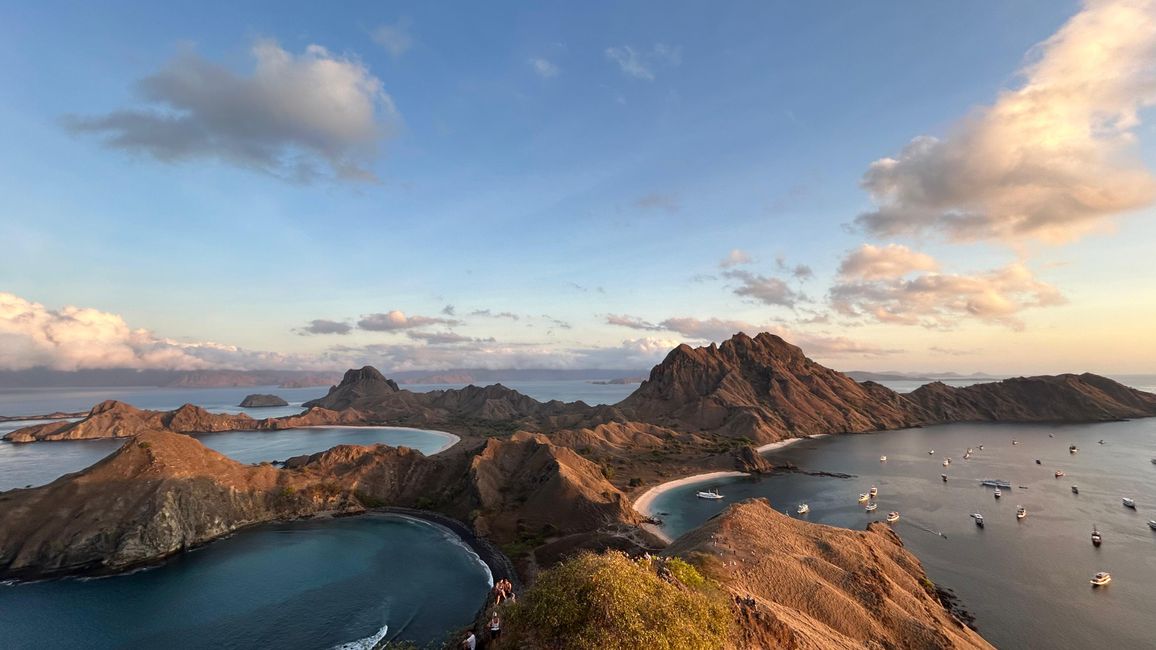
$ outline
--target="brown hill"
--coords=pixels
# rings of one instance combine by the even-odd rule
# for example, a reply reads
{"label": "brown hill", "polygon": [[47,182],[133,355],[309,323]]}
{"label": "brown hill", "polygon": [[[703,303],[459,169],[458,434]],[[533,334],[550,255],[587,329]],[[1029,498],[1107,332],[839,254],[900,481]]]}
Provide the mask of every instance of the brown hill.
{"label": "brown hill", "polygon": [[676,540],[662,555],[698,559],[705,571],[728,591],[736,605],[738,621],[735,648],[992,648],[978,634],[963,625],[939,601],[917,558],[903,548],[901,540],[884,524],[872,523],[866,531],[853,531],[798,521],[775,511],[764,499],[754,499],[730,506],[722,514]]}
{"label": "brown hill", "polygon": [[651,371],[650,378],[618,406],[628,417],[684,431],[716,432],[733,437],[746,437],[760,444],[792,437],[835,432],[863,432],[912,426],[920,421],[918,409],[891,391],[877,384],[861,384],[806,357],[801,349],[768,332],[752,338],[740,333],[718,346],[694,348],[681,344]]}
{"label": "brown hill", "polygon": [[376,369],[370,366],[366,366],[359,369],[351,369],[346,372],[339,384],[331,387],[326,396],[303,403],[303,408],[320,407],[333,410],[340,410],[353,407],[358,408],[373,404],[385,397],[400,390],[394,381],[387,379]]}
{"label": "brown hill", "polygon": [[1078,375],[1070,374],[1016,378],[964,387],[951,387],[939,382],[929,383],[902,397],[923,409],[928,422],[996,421],[1001,422],[1073,422],[1108,421],[1156,415],[1156,395],[1131,388],[1107,378],[1089,373]]}

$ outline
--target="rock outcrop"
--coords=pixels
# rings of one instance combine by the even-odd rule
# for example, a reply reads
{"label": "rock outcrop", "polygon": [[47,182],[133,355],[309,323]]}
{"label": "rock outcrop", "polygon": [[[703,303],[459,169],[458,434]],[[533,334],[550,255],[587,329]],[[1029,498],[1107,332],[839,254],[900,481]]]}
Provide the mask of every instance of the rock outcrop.
{"label": "rock outcrop", "polygon": [[866,531],[845,530],[796,520],[775,511],[764,499],[752,499],[732,506],[702,526],[685,534],[663,551],[663,555],[692,558],[730,594],[737,616],[735,648],[992,648],[982,637],[959,621],[941,604],[918,559],[904,548],[898,536],[885,524],[872,523]]}
{"label": "rock outcrop", "polygon": [[239,406],[245,408],[280,407],[288,406],[288,402],[276,395],[268,394],[249,394],[240,402]]}
{"label": "rock outcrop", "polygon": [[923,419],[918,409],[881,385],[859,383],[806,357],[801,349],[768,332],[752,338],[740,333],[718,346],[694,348],[681,344],[651,371],[649,379],[619,405],[627,417],[679,430],[711,432],[733,437],[744,437],[761,444],[792,437],[835,432],[863,432],[912,426]]}

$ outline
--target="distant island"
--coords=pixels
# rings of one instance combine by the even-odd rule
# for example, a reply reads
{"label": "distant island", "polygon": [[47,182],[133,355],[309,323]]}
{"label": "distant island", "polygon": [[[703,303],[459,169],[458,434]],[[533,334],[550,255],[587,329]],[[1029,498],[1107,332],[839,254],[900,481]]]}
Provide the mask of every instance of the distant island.
{"label": "distant island", "polygon": [[616,378],[608,380],[593,380],[588,383],[595,385],[623,385],[636,384],[645,381],[645,376],[639,376],[637,377],[628,377]]}
{"label": "distant island", "polygon": [[277,407],[288,406],[288,402],[276,395],[268,394],[249,394],[239,404],[240,407],[249,408]]}

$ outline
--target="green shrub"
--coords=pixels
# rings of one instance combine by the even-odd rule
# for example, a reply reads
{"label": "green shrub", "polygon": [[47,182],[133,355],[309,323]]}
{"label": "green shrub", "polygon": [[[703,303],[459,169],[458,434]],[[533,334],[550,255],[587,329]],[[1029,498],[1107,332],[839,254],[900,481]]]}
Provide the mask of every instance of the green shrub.
{"label": "green shrub", "polygon": [[611,552],[601,555],[585,552],[539,574],[536,582],[509,611],[506,627],[515,648],[597,648],[605,650],[688,650],[719,648],[727,642],[731,617],[727,602],[722,593],[690,564],[680,561],[664,563],[678,583],[667,582],[654,571],[664,565],[658,561],[635,561],[620,552]]}
{"label": "green shrub", "polygon": [[629,487],[640,487],[643,483],[642,479],[637,477],[629,478]]}

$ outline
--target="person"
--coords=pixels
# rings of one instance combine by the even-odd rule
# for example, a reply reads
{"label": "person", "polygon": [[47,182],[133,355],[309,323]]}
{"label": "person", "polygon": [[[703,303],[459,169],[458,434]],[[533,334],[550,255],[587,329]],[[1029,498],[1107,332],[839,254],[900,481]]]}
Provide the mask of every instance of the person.
{"label": "person", "polygon": [[476,650],[477,646],[477,642],[476,637],[472,629],[468,634],[468,635],[463,641],[461,645],[463,650]]}
{"label": "person", "polygon": [[491,641],[499,638],[501,625],[500,624],[500,619],[498,614],[495,610],[489,622],[490,638]]}

